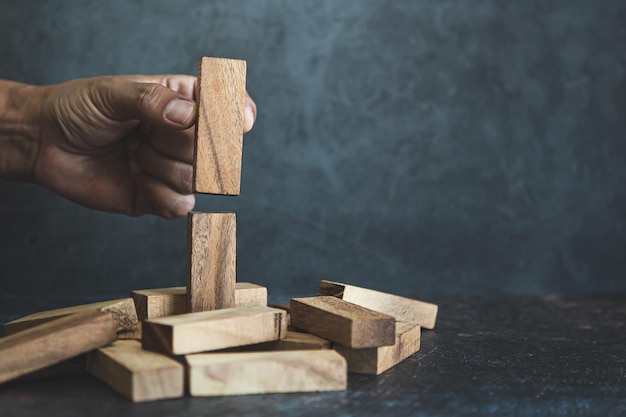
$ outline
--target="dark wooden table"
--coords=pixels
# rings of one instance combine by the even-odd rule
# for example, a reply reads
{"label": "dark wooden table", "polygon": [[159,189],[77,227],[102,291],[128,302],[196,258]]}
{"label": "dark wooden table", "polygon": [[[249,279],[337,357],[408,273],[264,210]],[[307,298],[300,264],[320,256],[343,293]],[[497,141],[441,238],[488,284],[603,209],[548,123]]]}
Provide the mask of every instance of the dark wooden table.
{"label": "dark wooden table", "polygon": [[[614,296],[538,297],[504,297],[496,299],[456,298],[431,300],[440,304],[440,313],[436,330],[422,332],[422,348],[417,354],[380,376],[350,375],[348,391],[344,392],[315,394],[288,394],[209,398],[190,398],[141,404],[132,404],[83,371],[80,359],[67,362],[0,386],[0,416],[104,416],[108,417],[141,416],[315,416],[480,416],[557,416],[584,415],[604,417],[626,415],[626,294]],[[75,297],[49,299],[0,296],[0,323],[42,309],[95,301],[91,299]]]}

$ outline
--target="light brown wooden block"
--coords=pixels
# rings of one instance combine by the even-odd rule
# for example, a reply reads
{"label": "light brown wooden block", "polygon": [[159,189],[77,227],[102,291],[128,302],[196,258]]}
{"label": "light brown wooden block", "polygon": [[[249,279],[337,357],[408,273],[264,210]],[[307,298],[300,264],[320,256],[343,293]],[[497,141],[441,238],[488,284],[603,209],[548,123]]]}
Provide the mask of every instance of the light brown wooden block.
{"label": "light brown wooden block", "polygon": [[93,303],[62,308],[35,313],[7,323],[4,325],[6,335],[10,335],[26,329],[64,317],[81,312],[88,311],[93,311],[110,312],[117,323],[117,331],[122,332],[134,331],[139,328],[139,324],[135,309],[135,304],[131,298],[126,298]]}
{"label": "light brown wooden block", "polygon": [[142,331],[142,345],[144,349],[176,355],[215,350],[282,339],[286,334],[285,312],[281,310],[259,306],[247,306],[203,312],[193,313],[147,320],[143,322]]}
{"label": "light brown wooden block", "polygon": [[187,299],[186,295],[187,291],[186,287],[173,287],[169,288],[164,288],[137,290],[132,291],[131,295],[135,302],[138,318],[141,320],[186,313],[187,309]]}
{"label": "light brown wooden block", "polygon": [[[165,288],[138,290],[132,291],[132,296],[135,301],[139,320],[182,314],[186,313],[186,287],[171,287]],[[246,282],[238,282],[235,286],[235,306],[240,307],[254,305],[267,306],[267,288],[262,286]]]}
{"label": "light brown wooden block", "polygon": [[141,402],[161,399],[178,398],[184,396],[184,368],[182,364],[166,356],[156,353],[143,350],[139,341],[132,340],[120,340],[109,346],[90,352],[87,356],[87,371],[133,402]]}
{"label": "light brown wooden block", "polygon": [[236,283],[235,296],[235,307],[254,306],[267,306],[267,288],[256,284],[245,282]]}
{"label": "light brown wooden block", "polygon": [[0,383],[46,367],[108,344],[116,339],[117,335],[116,330],[118,326],[109,312],[105,313],[97,310],[88,310],[73,314],[30,328],[0,339]]}
{"label": "light brown wooden block", "polygon": [[190,212],[188,216],[187,271],[187,313],[235,307],[236,256],[236,218],[235,213],[210,213]]}
{"label": "light brown wooden block", "polygon": [[252,352],[242,353],[199,354],[186,356],[188,371],[189,391],[192,396],[211,396],[301,392],[345,390],[347,385],[347,372],[345,359],[333,350]]}
{"label": "light brown wooden block", "polygon": [[193,191],[201,193],[236,195],[240,193],[241,166],[242,160],[244,106],[246,77],[246,62],[241,60],[203,57],[200,61],[198,74],[197,89],[198,116],[196,126],[194,162]]}
{"label": "light brown wooden block", "polygon": [[395,344],[395,318],[345,301],[334,297],[318,296],[320,297],[296,298],[291,300],[291,325],[321,337],[344,345],[353,348],[364,348],[391,345]]}
{"label": "light brown wooden block", "polygon": [[309,350],[330,349],[332,345],[330,341],[308,333],[293,331],[287,331],[286,335],[284,338],[274,342],[273,350]]}
{"label": "light brown wooden block", "polygon": [[392,346],[385,346],[376,348],[358,349],[352,349],[336,344],[333,348],[342,355],[347,360],[349,372],[366,374],[379,375],[402,361],[418,351],[420,347],[420,326],[413,323],[396,322],[396,343]]}
{"label": "light brown wooden block", "polygon": [[393,316],[399,321],[418,324],[422,327],[428,329],[433,329],[435,326],[438,309],[437,305],[412,299],[386,293],[351,285],[322,280],[319,284],[318,289],[318,295],[327,296],[334,296],[355,304]]}

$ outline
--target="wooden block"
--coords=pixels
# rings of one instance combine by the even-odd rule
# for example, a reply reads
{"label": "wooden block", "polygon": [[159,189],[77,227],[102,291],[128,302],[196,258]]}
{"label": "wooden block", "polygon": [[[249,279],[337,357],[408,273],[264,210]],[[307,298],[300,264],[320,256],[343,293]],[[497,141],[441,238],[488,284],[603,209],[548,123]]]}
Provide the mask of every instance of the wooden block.
{"label": "wooden block", "polygon": [[142,320],[161,317],[186,313],[187,307],[186,287],[173,287],[169,288],[165,288],[136,290],[132,291],[131,295],[135,302],[138,318]]}
{"label": "wooden block", "polygon": [[166,356],[156,353],[143,350],[140,342],[133,340],[120,340],[111,345],[91,352],[87,356],[87,371],[133,402],[141,402],[162,399],[179,398],[184,396],[184,368],[182,364]]}
{"label": "wooden block", "polygon": [[330,341],[308,333],[292,331],[287,331],[286,335],[284,338],[274,342],[273,350],[311,350],[330,349],[332,345]]}
{"label": "wooden block", "polygon": [[244,106],[246,77],[246,62],[241,60],[203,57],[199,64],[197,87],[198,116],[196,125],[193,185],[193,192],[217,194],[236,195],[240,193],[241,164],[242,160]]}
{"label": "wooden block", "polygon": [[282,304],[278,304],[272,305],[272,307],[284,310],[287,312],[287,326],[289,331],[298,331],[292,325],[291,327],[290,310],[290,304],[288,303],[280,303]]}
{"label": "wooden block", "polygon": [[110,312],[117,324],[117,328],[118,332],[136,331],[139,327],[139,322],[137,316],[133,299],[129,298],[123,299],[119,299],[56,309],[35,313],[7,323],[4,325],[6,335],[10,335],[32,327],[80,312],[89,311],[93,311]]}
{"label": "wooden block", "polygon": [[322,280],[319,284],[318,289],[318,295],[325,296],[334,296],[355,304],[393,316],[399,321],[418,324],[422,327],[428,329],[434,329],[438,310],[437,305],[412,299],[386,293],[351,285]]}
{"label": "wooden block", "polygon": [[402,361],[418,351],[420,347],[420,326],[413,323],[396,322],[396,343],[392,346],[385,346],[376,348],[358,349],[352,349],[336,344],[333,348],[342,355],[347,360],[349,372],[366,374],[379,375]]}
{"label": "wooden block", "polygon": [[176,355],[215,350],[276,340],[282,338],[286,335],[286,324],[284,311],[268,307],[256,306],[247,306],[158,318],[144,321],[142,328],[142,345],[144,349]]}
{"label": "wooden block", "polygon": [[[142,320],[186,313],[186,287],[171,287],[169,288],[149,289],[132,291],[132,296],[135,301],[138,318]],[[240,282],[235,284],[235,306],[240,307],[254,305],[267,306],[267,288],[259,285],[245,282]]]}
{"label": "wooden block", "polygon": [[293,351],[204,354],[186,356],[188,372],[188,385],[191,396],[211,396],[257,394],[345,390],[347,386],[347,369],[345,359],[334,350],[316,350],[306,351]]}
{"label": "wooden block", "polygon": [[236,283],[235,296],[235,307],[254,306],[267,306],[267,288],[256,284],[245,282]]}
{"label": "wooden block", "polygon": [[353,348],[364,348],[391,345],[395,344],[395,318],[345,301],[334,297],[318,296],[320,297],[296,298],[291,300],[291,325],[321,337],[344,345]]}
{"label": "wooden block", "polygon": [[88,310],[73,314],[30,328],[0,339],[0,383],[7,381],[54,364],[108,344],[117,338],[117,325],[110,312],[103,312],[96,310]]}
{"label": "wooden block", "polygon": [[196,312],[235,307],[236,256],[236,218],[235,213],[210,213],[190,212],[188,216],[187,271],[187,312]]}

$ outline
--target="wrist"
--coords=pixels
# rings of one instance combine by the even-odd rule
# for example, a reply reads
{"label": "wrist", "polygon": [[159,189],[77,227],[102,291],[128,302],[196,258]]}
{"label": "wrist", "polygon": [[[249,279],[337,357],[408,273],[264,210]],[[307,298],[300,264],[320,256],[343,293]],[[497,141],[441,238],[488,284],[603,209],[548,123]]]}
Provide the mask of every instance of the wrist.
{"label": "wrist", "polygon": [[40,134],[39,117],[41,101],[37,99],[41,87],[34,86],[8,81],[0,80],[0,178],[27,181],[35,181],[34,168],[40,145]]}

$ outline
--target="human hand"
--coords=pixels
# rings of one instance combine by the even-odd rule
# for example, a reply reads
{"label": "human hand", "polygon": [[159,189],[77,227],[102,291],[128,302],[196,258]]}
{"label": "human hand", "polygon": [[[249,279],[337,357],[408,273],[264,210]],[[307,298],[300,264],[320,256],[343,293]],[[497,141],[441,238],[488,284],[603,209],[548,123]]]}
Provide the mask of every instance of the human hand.
{"label": "human hand", "polygon": [[[39,145],[33,168],[34,179],[40,184],[73,201],[92,208],[131,215],[155,214],[168,219],[183,216],[194,207],[195,199],[192,193],[193,129],[196,119],[195,103],[196,77],[181,75],[157,76],[114,76],[75,80],[60,84],[36,88],[39,99],[31,102],[37,104]],[[256,105],[247,95],[244,113],[244,133],[251,129],[256,117]]]}

